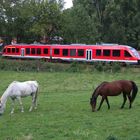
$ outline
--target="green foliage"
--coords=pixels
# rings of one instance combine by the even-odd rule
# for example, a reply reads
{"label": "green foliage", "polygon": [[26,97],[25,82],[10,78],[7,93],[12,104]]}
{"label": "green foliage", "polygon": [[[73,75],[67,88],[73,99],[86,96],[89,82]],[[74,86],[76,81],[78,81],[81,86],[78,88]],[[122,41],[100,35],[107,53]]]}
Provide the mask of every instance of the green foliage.
{"label": "green foliage", "polygon": [[[122,65],[121,67],[120,63],[111,63],[113,64],[102,62],[96,62],[90,63],[90,64],[85,62],[85,63],[75,61],[75,62],[64,63],[54,62],[54,63],[43,61],[45,60],[24,60],[16,59],[18,60],[10,59],[2,59],[1,57],[0,62],[0,70],[5,70],[20,71],[38,71],[55,72],[89,72],[91,73],[95,71],[104,72],[120,72],[122,69]],[[128,69],[132,67],[130,66],[126,66]]]}
{"label": "green foliage", "polygon": [[138,0],[129,1],[123,0],[113,1],[115,0],[103,0],[99,1],[87,0],[74,0],[74,6],[70,10],[64,11],[64,17],[66,22],[64,22],[64,35],[69,35],[68,40],[70,42],[87,43],[91,43],[92,44],[96,42],[110,42],[122,44],[126,44],[134,47],[138,49],[140,48],[139,34],[140,30],[139,25],[140,21],[139,6],[140,5]]}
{"label": "green foliage", "polygon": [[10,1],[6,1],[2,0],[0,7],[0,26],[4,28],[0,28],[1,34],[1,36],[6,36],[6,38],[9,38],[9,43],[11,38],[13,37],[17,37],[18,38],[18,42],[22,42],[31,43],[35,40],[45,36],[49,38],[50,37],[56,36],[56,33],[59,34],[60,22],[62,3],[62,1],[57,2],[56,0],[52,1],[45,0],[41,1],[35,0],[24,0]]}
{"label": "green foliage", "polygon": [[121,71],[121,67],[122,67],[120,63],[114,62],[116,63],[112,63],[112,70],[113,72],[117,72]]}
{"label": "green foliage", "polygon": [[106,140],[119,140],[117,138],[113,136],[109,136],[109,138],[108,136]]}
{"label": "green foliage", "polygon": [[66,70],[69,72],[78,72],[82,71],[82,68],[81,68],[79,63],[77,62],[73,62],[69,65],[71,66]]}
{"label": "green foliage", "polygon": [[98,71],[103,71],[103,62],[95,62],[94,65],[95,69]]}
{"label": "green foliage", "polygon": [[115,62],[109,63],[111,62],[95,62],[94,64],[93,62],[94,69],[95,69],[100,72],[102,71],[106,72],[110,72],[108,73],[113,72],[120,72],[122,69],[122,67],[120,63]]}
{"label": "green foliage", "polygon": [[97,41],[96,33],[97,33],[96,27],[96,23],[94,21],[93,17],[90,17],[88,14],[88,12],[82,4],[78,4],[73,7],[73,9],[64,11],[63,14],[63,22],[62,31],[64,35],[64,37],[67,43],[81,43],[85,44],[85,43],[89,44]]}
{"label": "green foliage", "polygon": [[128,0],[130,1],[122,0],[77,0],[73,0],[73,7],[69,9],[63,9],[64,4],[63,0],[28,0],[1,0],[0,9],[0,29],[1,37],[3,37],[6,43],[10,43],[12,37],[18,37],[18,42],[31,43],[36,40],[40,42],[40,38],[45,38],[47,43],[53,43],[53,37],[59,36],[63,38],[63,43],[79,43],[94,44],[97,42],[103,42],[125,44],[129,45],[137,49],[140,49],[140,13],[139,15],[140,8],[140,4],[139,0]]}

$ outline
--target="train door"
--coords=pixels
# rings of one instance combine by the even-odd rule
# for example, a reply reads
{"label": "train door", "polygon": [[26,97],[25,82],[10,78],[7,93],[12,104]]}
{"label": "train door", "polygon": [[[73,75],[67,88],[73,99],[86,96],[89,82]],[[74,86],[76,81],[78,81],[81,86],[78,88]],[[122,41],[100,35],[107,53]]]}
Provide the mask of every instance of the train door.
{"label": "train door", "polygon": [[21,48],[21,56],[24,56],[25,54],[25,49],[23,48]]}
{"label": "train door", "polygon": [[88,61],[92,60],[92,51],[93,50],[90,49],[86,50],[86,60],[88,60]]}

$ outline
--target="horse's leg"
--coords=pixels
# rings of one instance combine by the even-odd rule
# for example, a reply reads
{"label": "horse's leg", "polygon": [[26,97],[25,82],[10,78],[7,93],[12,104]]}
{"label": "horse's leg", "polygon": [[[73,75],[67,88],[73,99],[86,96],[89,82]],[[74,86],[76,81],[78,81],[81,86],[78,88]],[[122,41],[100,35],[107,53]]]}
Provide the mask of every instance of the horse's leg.
{"label": "horse's leg", "polygon": [[102,97],[99,107],[97,110],[101,110],[100,109],[103,103],[104,99],[104,97]]}
{"label": "horse's leg", "polygon": [[127,98],[125,93],[123,93],[123,97],[124,99],[123,103],[121,107],[121,109],[125,107],[124,106],[126,102]]}
{"label": "horse's leg", "polygon": [[11,98],[12,102],[12,105],[11,114],[15,113],[14,112],[15,100],[16,99]]}
{"label": "horse's leg", "polygon": [[21,97],[17,97],[17,98],[19,101],[19,103],[21,107],[21,112],[24,112],[23,103],[22,105]]}
{"label": "horse's leg", "polygon": [[31,112],[33,108],[34,101],[33,100],[34,95],[32,95],[32,103],[30,107],[29,112]]}
{"label": "horse's leg", "polygon": [[105,99],[108,106],[108,109],[110,109],[110,105],[107,97]]}
{"label": "horse's leg", "polygon": [[35,103],[34,109],[37,109],[37,100],[35,100],[35,102],[34,105]]}
{"label": "horse's leg", "polygon": [[35,92],[32,96],[32,104],[29,110],[31,112],[34,107],[36,109],[37,108],[36,105],[36,94]]}
{"label": "horse's leg", "polygon": [[129,108],[133,107],[131,105],[131,97],[132,96],[128,95],[129,103]]}

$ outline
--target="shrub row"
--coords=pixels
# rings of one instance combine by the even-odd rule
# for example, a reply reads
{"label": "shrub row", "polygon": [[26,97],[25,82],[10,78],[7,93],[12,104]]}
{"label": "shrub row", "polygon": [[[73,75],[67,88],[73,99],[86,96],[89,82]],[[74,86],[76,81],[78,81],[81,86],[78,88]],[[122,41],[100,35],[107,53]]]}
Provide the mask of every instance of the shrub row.
{"label": "shrub row", "polygon": [[119,63],[112,63],[112,64],[100,62],[88,63],[81,63],[77,62],[65,63],[48,62],[41,60],[24,60],[16,59],[18,60],[12,59],[2,59],[1,57],[0,62],[0,70],[4,70],[21,71],[40,71],[57,72],[65,72],[63,71],[72,72],[90,72],[97,71],[102,72],[100,71],[109,72],[117,72],[121,71],[122,67]]}

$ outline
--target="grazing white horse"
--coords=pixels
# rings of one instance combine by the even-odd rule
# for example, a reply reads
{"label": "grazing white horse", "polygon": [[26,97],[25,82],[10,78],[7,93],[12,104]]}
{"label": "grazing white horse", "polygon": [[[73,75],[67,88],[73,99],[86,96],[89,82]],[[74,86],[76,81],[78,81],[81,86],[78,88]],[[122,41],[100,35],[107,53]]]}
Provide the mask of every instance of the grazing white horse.
{"label": "grazing white horse", "polygon": [[32,104],[29,110],[29,112],[30,110],[31,112],[34,107],[36,110],[37,104],[37,97],[39,85],[38,85],[37,81],[24,81],[26,82],[13,81],[8,87],[0,99],[0,114],[1,116],[4,112],[6,105],[6,104],[8,97],[10,97],[12,101],[12,108],[11,113],[14,113],[14,109],[15,99],[18,99],[21,107],[21,112],[24,112],[24,110],[21,99],[22,97],[31,96],[32,96]]}

